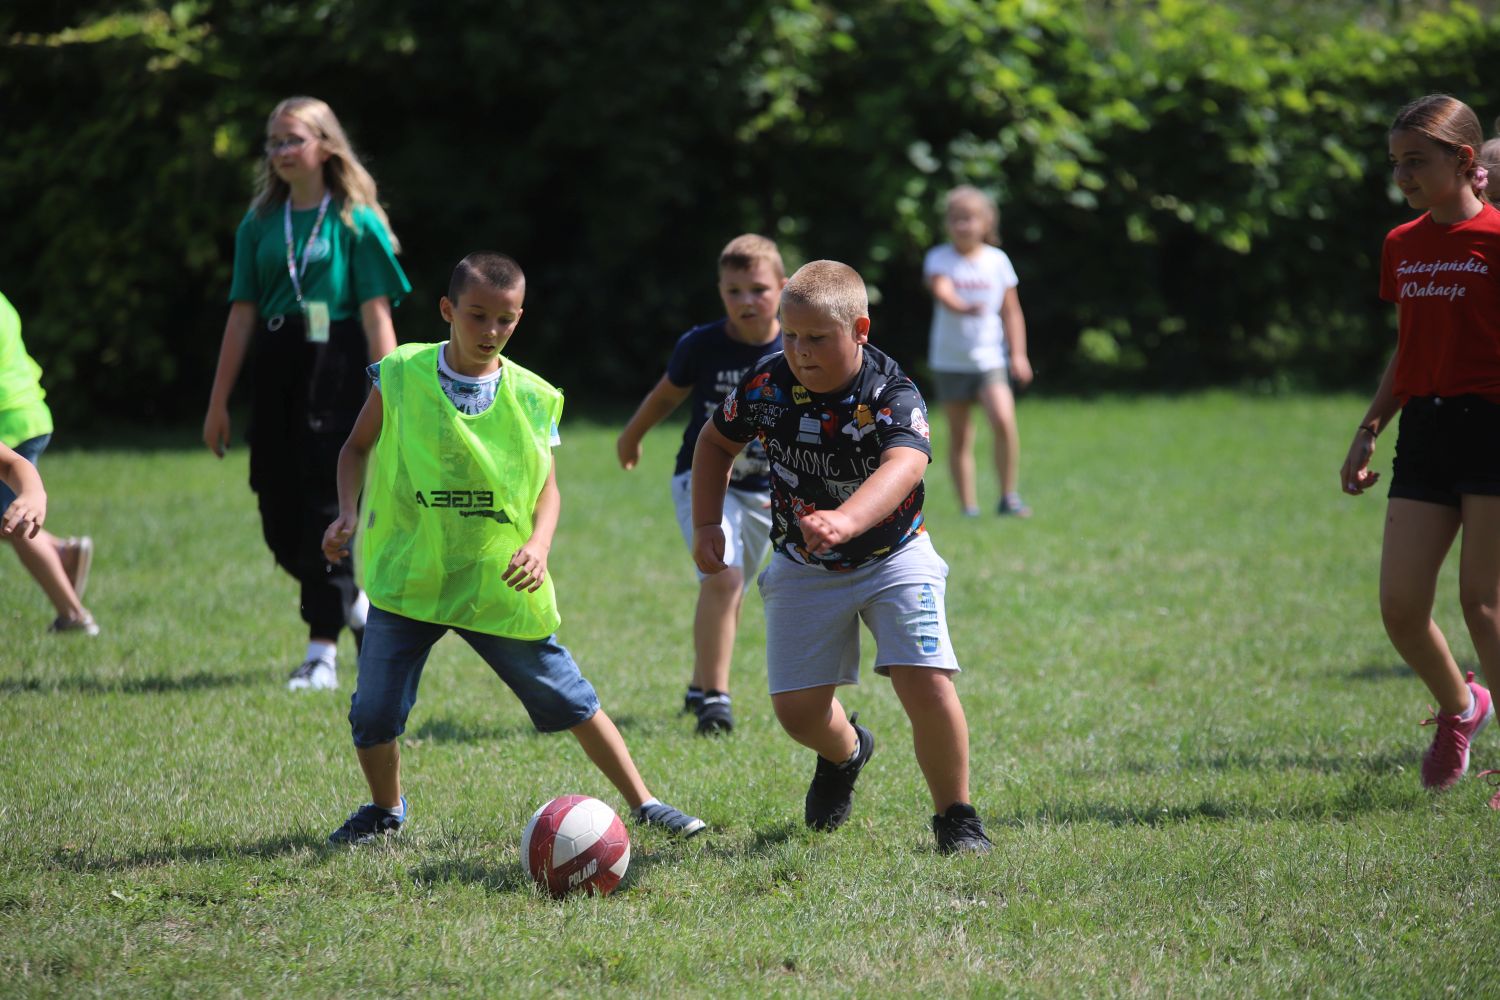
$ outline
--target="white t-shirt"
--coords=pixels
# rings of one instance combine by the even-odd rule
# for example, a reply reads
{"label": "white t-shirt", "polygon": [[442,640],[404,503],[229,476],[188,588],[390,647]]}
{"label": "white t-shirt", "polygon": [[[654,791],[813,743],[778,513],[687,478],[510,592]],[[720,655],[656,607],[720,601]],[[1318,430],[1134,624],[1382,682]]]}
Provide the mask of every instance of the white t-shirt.
{"label": "white t-shirt", "polygon": [[950,279],[958,296],[967,302],[983,304],[984,308],[979,315],[962,315],[935,301],[930,335],[929,364],[932,370],[950,372],[979,372],[1005,368],[1008,362],[1008,352],[999,310],[1007,291],[1019,283],[1010,259],[1000,248],[984,244],[973,258],[963,256],[949,243],[929,249],[924,261],[924,276],[929,283],[935,276],[944,275]]}
{"label": "white t-shirt", "polygon": [[[487,375],[476,377],[462,375],[451,368],[446,362],[444,349],[437,353],[438,380],[441,387],[447,397],[459,411],[471,416],[483,413],[491,406],[496,396],[504,371],[503,367]],[[367,366],[367,374],[373,386],[378,389],[380,363],[376,362]],[[551,432],[550,446],[555,447],[560,446],[560,433],[558,427],[554,422]]]}

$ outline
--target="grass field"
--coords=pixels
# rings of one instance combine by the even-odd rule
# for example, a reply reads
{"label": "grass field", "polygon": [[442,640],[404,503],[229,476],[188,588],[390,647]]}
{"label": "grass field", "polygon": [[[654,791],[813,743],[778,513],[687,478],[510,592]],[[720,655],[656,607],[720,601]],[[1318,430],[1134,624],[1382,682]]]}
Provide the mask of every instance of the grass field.
{"label": "grass field", "polygon": [[[950,567],[949,612],[972,735],[974,797],[998,849],[987,858],[943,858],[931,851],[930,808],[890,684],[872,675],[842,696],[880,740],[848,826],[832,835],[810,835],[799,816],[813,757],[778,731],[765,694],[760,601],[748,599],[733,677],[738,730],[725,740],[698,740],[677,708],[687,673],[694,580],[666,498],[675,429],[653,433],[643,467],[626,475],[613,462],[613,427],[566,423],[558,462],[565,512],[551,563],[565,614],[561,633],[617,720],[654,792],[708,819],[712,832],[685,843],[634,829],[632,872],[614,897],[551,902],[522,876],[517,845],[527,816],[551,795],[580,791],[624,807],[568,737],[534,735],[520,706],[457,639],[437,647],[402,751],[412,819],[397,842],[366,851],[325,850],[323,837],[365,798],[345,720],[354,667],[346,639],[339,692],[289,695],[283,679],[302,651],[294,588],[263,550],[241,448],[221,465],[185,439],[142,451],[54,451],[43,459],[57,532],[91,531],[99,549],[88,601],[105,630],[97,640],[43,636],[49,609],[11,556],[0,559],[0,727],[7,739],[0,788],[0,994],[11,996],[651,995],[812,996],[1500,996],[1500,815],[1484,807],[1490,790],[1472,777],[1438,798],[1418,786],[1426,693],[1388,647],[1374,601],[1384,497],[1343,497],[1335,475],[1364,403],[1351,399],[1214,396],[1024,403],[1024,492],[1038,513],[1031,522],[960,519],[942,465],[929,476],[929,526]],[[1437,618],[1471,668],[1449,560]],[[1476,743],[1474,770],[1500,766],[1500,734]]]}

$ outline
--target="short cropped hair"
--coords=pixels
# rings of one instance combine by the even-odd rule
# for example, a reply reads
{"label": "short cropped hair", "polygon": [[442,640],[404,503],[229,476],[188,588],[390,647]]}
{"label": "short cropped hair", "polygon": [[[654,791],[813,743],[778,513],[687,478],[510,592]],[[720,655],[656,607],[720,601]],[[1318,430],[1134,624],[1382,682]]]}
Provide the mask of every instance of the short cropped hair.
{"label": "short cropped hair", "polygon": [[830,316],[846,329],[852,329],[855,319],[869,316],[868,298],[865,285],[858,272],[847,264],[830,260],[817,260],[806,264],[793,274],[782,294],[783,305],[789,302],[815,309]]}
{"label": "short cropped hair", "polygon": [[478,251],[468,255],[457,264],[451,275],[447,295],[450,302],[457,304],[460,296],[471,284],[481,283],[499,291],[504,291],[518,286],[524,286],[525,276],[517,262],[506,254],[490,251]]}
{"label": "short cropped hair", "polygon": [[721,273],[727,269],[749,270],[756,262],[763,261],[770,265],[778,278],[786,278],[783,260],[777,245],[773,240],[756,234],[743,234],[732,239],[723,249],[719,257],[718,268]]}

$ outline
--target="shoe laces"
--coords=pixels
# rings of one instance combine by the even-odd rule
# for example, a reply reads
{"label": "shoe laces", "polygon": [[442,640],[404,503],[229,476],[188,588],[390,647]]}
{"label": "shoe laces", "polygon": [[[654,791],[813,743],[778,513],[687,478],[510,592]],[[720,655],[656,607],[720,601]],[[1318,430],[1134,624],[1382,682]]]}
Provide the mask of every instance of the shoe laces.
{"label": "shoe laces", "polygon": [[[866,745],[859,734],[860,730],[856,727],[856,751],[853,760],[842,763],[835,763],[819,755],[812,784],[816,795],[827,796],[831,793],[846,795],[851,792],[862,768],[864,759],[861,755]],[[850,717],[851,725],[856,721],[858,713]]]}
{"label": "shoe laces", "polygon": [[1437,725],[1432,752],[1438,754],[1460,754],[1468,744],[1468,738],[1463,730],[1465,725],[1456,714],[1442,714],[1435,707],[1429,706],[1429,717],[1421,722],[1421,726]]}

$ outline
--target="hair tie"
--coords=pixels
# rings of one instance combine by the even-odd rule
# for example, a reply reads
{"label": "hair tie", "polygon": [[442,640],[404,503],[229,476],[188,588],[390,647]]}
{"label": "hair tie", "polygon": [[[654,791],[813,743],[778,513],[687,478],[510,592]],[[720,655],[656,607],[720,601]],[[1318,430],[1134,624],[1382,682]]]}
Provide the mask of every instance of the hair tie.
{"label": "hair tie", "polygon": [[1472,181],[1474,188],[1477,192],[1482,192],[1487,189],[1487,185],[1489,173],[1485,166],[1481,165],[1474,170]]}

